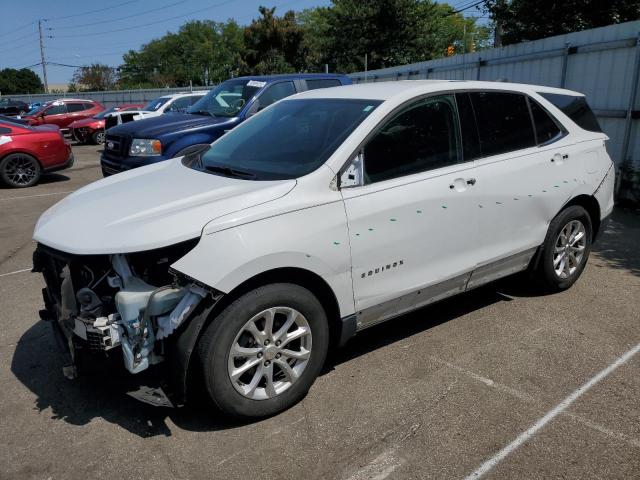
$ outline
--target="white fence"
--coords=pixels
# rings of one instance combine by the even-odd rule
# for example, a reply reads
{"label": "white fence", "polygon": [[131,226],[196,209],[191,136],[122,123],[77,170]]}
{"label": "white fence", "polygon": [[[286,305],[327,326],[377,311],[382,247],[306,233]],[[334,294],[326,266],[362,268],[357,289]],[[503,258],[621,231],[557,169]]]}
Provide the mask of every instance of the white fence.
{"label": "white fence", "polygon": [[624,198],[640,201],[640,135],[638,121],[640,117],[637,94],[640,63],[640,21],[635,21],[487,50],[424,62],[354,74],[350,75],[355,83],[413,79],[498,80],[561,87],[585,93],[604,131],[610,138],[608,149],[616,164],[621,178],[619,193]]}

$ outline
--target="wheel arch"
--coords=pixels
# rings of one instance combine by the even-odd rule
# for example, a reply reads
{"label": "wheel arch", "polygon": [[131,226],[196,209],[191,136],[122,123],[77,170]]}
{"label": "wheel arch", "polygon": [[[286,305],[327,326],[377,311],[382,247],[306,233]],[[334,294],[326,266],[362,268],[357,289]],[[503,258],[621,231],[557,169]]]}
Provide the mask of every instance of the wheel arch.
{"label": "wheel arch", "polygon": [[12,154],[24,154],[29,156],[33,158],[37,161],[41,168],[43,168],[42,162],[35,152],[30,151],[22,148],[17,148],[4,153],[4,154],[0,155],[0,162],[2,161],[8,156]]}
{"label": "wheel arch", "polygon": [[338,346],[348,338],[352,332],[342,332],[350,326],[342,322],[338,300],[330,285],[318,274],[300,267],[281,267],[261,272],[247,279],[222,296],[216,301],[211,301],[208,305],[202,306],[200,310],[179,334],[170,347],[169,368],[170,376],[174,398],[177,404],[185,403],[188,389],[189,379],[197,380],[197,375],[201,375],[197,368],[198,362],[191,361],[193,354],[204,332],[213,319],[234,301],[249,291],[262,286],[277,283],[290,283],[306,288],[316,296],[325,310],[327,315],[330,337],[330,347]]}
{"label": "wheel arch", "polygon": [[592,225],[592,241],[594,241],[599,233],[601,222],[601,211],[599,203],[593,195],[582,194],[573,198],[563,206],[562,211],[571,206],[581,206],[588,212]]}

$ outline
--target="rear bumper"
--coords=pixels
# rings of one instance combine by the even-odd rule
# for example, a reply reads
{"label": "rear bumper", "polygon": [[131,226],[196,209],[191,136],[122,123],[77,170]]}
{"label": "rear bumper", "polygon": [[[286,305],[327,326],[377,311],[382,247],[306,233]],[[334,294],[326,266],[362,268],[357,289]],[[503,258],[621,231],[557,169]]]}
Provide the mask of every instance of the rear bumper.
{"label": "rear bumper", "polygon": [[70,147],[67,148],[69,148],[68,157],[65,163],[63,164],[45,168],[42,170],[46,173],[50,173],[70,168],[72,167],[75,161],[75,159]]}

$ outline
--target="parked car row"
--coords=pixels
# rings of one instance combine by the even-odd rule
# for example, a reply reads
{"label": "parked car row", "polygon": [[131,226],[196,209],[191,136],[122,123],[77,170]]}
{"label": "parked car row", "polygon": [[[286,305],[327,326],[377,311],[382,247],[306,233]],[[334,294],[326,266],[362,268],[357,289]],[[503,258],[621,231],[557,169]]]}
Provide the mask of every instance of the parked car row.
{"label": "parked car row", "polygon": [[163,388],[173,404],[183,404],[189,391],[205,391],[217,407],[229,415],[254,418],[274,415],[302,399],[322,369],[330,345],[339,346],[364,329],[429,304],[524,270],[549,291],[565,291],[582,275],[593,243],[613,208],[614,167],[605,147],[606,137],[582,94],[562,89],[519,84],[448,81],[403,81],[314,89],[312,82],[346,84],[342,76],[296,76],[234,78],[216,87],[183,114],[174,113],[122,124],[107,130],[102,165],[106,175],[153,163],[135,172],[123,172],[74,192],[42,215],[35,228],[34,270],[45,276],[43,319],[52,323],[62,349],[64,375],[75,377],[77,359],[92,351],[91,361],[117,354],[132,375],[153,367],[164,377]]}

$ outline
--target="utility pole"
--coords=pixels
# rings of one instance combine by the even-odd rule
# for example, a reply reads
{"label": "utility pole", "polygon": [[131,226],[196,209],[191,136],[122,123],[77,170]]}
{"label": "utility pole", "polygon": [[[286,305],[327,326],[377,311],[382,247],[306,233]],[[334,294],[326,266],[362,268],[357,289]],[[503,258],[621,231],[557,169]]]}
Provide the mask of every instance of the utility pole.
{"label": "utility pole", "polygon": [[38,20],[39,38],[41,58],[41,62],[43,74],[44,87],[45,93],[48,93],[48,83],[46,69],[46,65],[44,51],[44,45],[42,29],[42,20]]}

